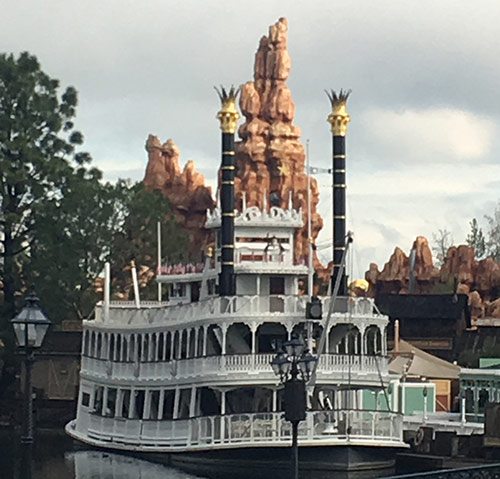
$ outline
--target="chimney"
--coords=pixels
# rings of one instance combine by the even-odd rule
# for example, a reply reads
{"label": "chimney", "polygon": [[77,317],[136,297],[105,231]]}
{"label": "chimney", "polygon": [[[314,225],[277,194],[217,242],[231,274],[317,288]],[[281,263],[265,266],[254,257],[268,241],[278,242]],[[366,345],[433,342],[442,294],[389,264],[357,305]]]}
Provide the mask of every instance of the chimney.
{"label": "chimney", "polygon": [[221,270],[219,276],[219,296],[231,296],[235,294],[234,266],[234,188],[235,163],[234,136],[239,116],[236,106],[236,98],[239,90],[232,87],[228,90],[221,86],[220,90],[215,88],[221,101],[221,108],[217,115],[222,133],[222,158],[220,179],[221,183],[220,191],[221,213],[220,243],[221,251]]}
{"label": "chimney", "polygon": [[[332,169],[333,191],[333,219],[332,223],[333,227],[333,266],[331,283],[332,287],[332,291],[341,266],[342,258],[345,249],[346,233],[346,157],[345,137],[347,130],[347,125],[351,117],[347,114],[346,104],[351,91],[340,90],[339,94],[332,90],[330,92],[326,91],[331,103],[332,110],[327,119],[331,126],[333,149]],[[338,295],[343,296],[347,295],[347,278],[344,272],[342,275]]]}

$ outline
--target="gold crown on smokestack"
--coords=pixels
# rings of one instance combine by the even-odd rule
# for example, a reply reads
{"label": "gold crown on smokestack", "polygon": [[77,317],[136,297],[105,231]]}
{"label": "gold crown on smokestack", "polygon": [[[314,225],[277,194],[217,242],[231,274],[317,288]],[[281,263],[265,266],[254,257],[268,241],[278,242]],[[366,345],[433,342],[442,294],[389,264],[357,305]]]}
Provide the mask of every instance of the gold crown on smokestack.
{"label": "gold crown on smokestack", "polygon": [[350,116],[347,114],[346,107],[346,103],[351,91],[343,91],[342,88],[338,94],[333,90],[325,91],[331,103],[332,111],[327,118],[327,120],[331,125],[331,131],[334,136],[345,136],[347,131],[347,125],[350,120]]}
{"label": "gold crown on smokestack", "polygon": [[221,84],[220,90],[216,87],[214,87],[218,94],[221,101],[221,109],[217,114],[217,118],[220,122],[220,127],[223,133],[233,133],[236,131],[237,121],[240,116],[236,107],[236,99],[240,89],[233,86],[227,91]]}

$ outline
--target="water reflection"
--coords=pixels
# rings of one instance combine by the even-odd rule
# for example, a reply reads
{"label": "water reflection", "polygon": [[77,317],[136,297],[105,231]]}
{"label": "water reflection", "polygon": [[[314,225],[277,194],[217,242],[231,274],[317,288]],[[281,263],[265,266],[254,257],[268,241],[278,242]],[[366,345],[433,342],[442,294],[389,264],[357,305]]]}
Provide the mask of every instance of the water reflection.
{"label": "water reflection", "polygon": [[165,466],[123,455],[105,452],[89,450],[85,451],[69,452],[64,455],[67,463],[74,467],[74,479],[166,479],[198,479],[200,476],[193,476]]}
{"label": "water reflection", "polygon": [[202,479],[201,477],[187,474],[172,468],[127,456],[103,451],[83,450],[73,451],[73,441],[66,436],[59,435],[38,437],[32,450],[21,446],[18,437],[10,431],[0,430],[0,479],[167,479]]}

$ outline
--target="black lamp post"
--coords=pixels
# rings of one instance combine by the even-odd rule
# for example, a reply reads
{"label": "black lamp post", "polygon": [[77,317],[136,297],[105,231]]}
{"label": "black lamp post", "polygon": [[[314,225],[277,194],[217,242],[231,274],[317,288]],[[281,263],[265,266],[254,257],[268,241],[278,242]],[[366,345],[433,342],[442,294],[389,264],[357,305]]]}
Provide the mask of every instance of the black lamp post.
{"label": "black lamp post", "polygon": [[280,377],[280,381],[284,386],[284,395],[285,419],[291,422],[292,426],[292,479],[298,479],[298,423],[306,418],[306,408],[307,404],[306,393],[306,383],[309,379],[313,371],[317,358],[311,354],[305,347],[303,342],[299,338],[294,338],[283,344],[286,352],[279,352],[271,363],[274,373]]}
{"label": "black lamp post", "polygon": [[31,377],[31,373],[34,360],[34,350],[41,347],[47,331],[51,322],[44,314],[39,305],[39,299],[32,290],[27,296],[25,305],[18,315],[11,320],[19,349],[23,350],[25,370],[24,404],[25,412],[23,416],[23,426],[21,440],[22,444],[33,444],[33,438],[32,390]]}

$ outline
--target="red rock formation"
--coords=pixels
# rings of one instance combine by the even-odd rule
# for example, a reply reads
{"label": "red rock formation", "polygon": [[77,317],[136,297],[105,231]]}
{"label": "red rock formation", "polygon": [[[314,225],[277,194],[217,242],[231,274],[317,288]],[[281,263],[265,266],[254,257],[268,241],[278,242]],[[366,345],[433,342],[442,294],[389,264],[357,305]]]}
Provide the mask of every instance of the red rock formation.
{"label": "red rock formation", "polygon": [[182,172],[179,166],[179,151],[173,140],[169,139],[162,145],[157,136],[149,135],[146,145],[146,149],[148,153],[148,161],[144,181],[145,187],[150,190],[159,188],[170,201],[174,218],[184,227],[189,236],[189,252],[196,259],[208,241],[208,232],[204,228],[207,209],[212,209],[214,205],[210,187],[205,186],[205,180],[202,174],[197,172],[192,161],[187,162]]}
{"label": "red rock formation", "polygon": [[[415,276],[417,285],[416,293],[450,293],[454,291],[458,293],[468,294],[471,313],[472,318],[485,317],[500,318],[500,264],[489,258],[478,261],[474,259],[474,249],[467,245],[452,246],[448,251],[444,262],[439,271],[433,266],[432,257],[427,240],[423,237],[418,237],[412,246],[416,248]],[[376,264],[372,263],[369,269],[365,274],[365,278],[370,284],[369,295],[374,296],[379,293],[407,293],[409,270],[409,259],[400,248],[396,248],[393,254],[380,273]]]}
{"label": "red rock formation", "polygon": [[[407,293],[409,284],[410,258],[398,247],[396,247],[388,262],[384,266],[383,270],[380,273],[376,264],[371,263],[370,268],[365,274],[365,278],[370,284],[369,294],[373,296],[379,293]],[[427,239],[422,236],[418,236],[413,244],[412,249],[415,249],[415,262],[414,266],[415,280],[415,293],[426,293],[430,291],[438,275],[438,270],[434,267],[431,253]]]}
{"label": "red rock formation", "polygon": [[[242,192],[246,192],[247,206],[262,205],[265,192],[269,202],[286,208],[291,192],[294,208],[302,208],[304,223],[296,238],[295,256],[306,257],[308,249],[307,226],[307,177],[304,166],[305,156],[304,148],[300,141],[300,129],[293,124],[295,106],[286,83],[290,72],[290,58],[287,48],[287,20],[282,18],[269,28],[269,34],[261,38],[255,57],[254,70],[254,79],[241,86],[240,107],[245,119],[238,131],[241,141],[236,143],[236,157],[237,173],[235,181],[236,207],[241,208]],[[162,145],[156,137],[150,136],[146,144],[149,160],[144,181],[147,188],[161,190],[171,201],[175,217],[189,231],[191,251],[198,249],[206,242],[203,227],[206,209],[213,207],[209,188],[205,187],[202,175],[196,173],[190,161],[181,174],[178,162],[179,151],[171,139]],[[316,238],[323,225],[322,219],[316,210],[319,199],[319,190],[315,179],[311,177],[312,238]],[[315,265],[321,267],[319,261],[315,257]]]}
{"label": "red rock formation", "polygon": [[[247,206],[257,205],[262,207],[264,192],[276,200],[277,206],[287,207],[290,191],[292,195],[294,208],[303,208],[304,227],[297,235],[295,245],[295,255],[306,257],[308,249],[307,226],[307,177],[304,166],[305,156],[304,148],[299,139],[301,133],[299,128],[293,124],[295,106],[286,83],[290,72],[291,61],[287,48],[287,20],[282,18],[269,28],[269,34],[261,38],[255,57],[254,70],[254,81],[250,81],[241,86],[240,109],[246,121],[240,126],[238,132],[241,139],[236,145],[236,158],[237,172],[235,182],[235,189],[238,207],[241,203],[242,192],[246,192]],[[312,217],[312,237],[316,238],[323,225],[322,219],[316,210],[319,199],[319,192],[316,180],[311,178],[312,199],[311,203]]]}
{"label": "red rock formation", "polygon": [[452,283],[456,280],[458,284],[464,284],[470,288],[474,281],[475,260],[474,259],[474,249],[467,245],[461,245],[457,246],[452,246],[448,251],[440,272],[440,281],[443,283]]}

